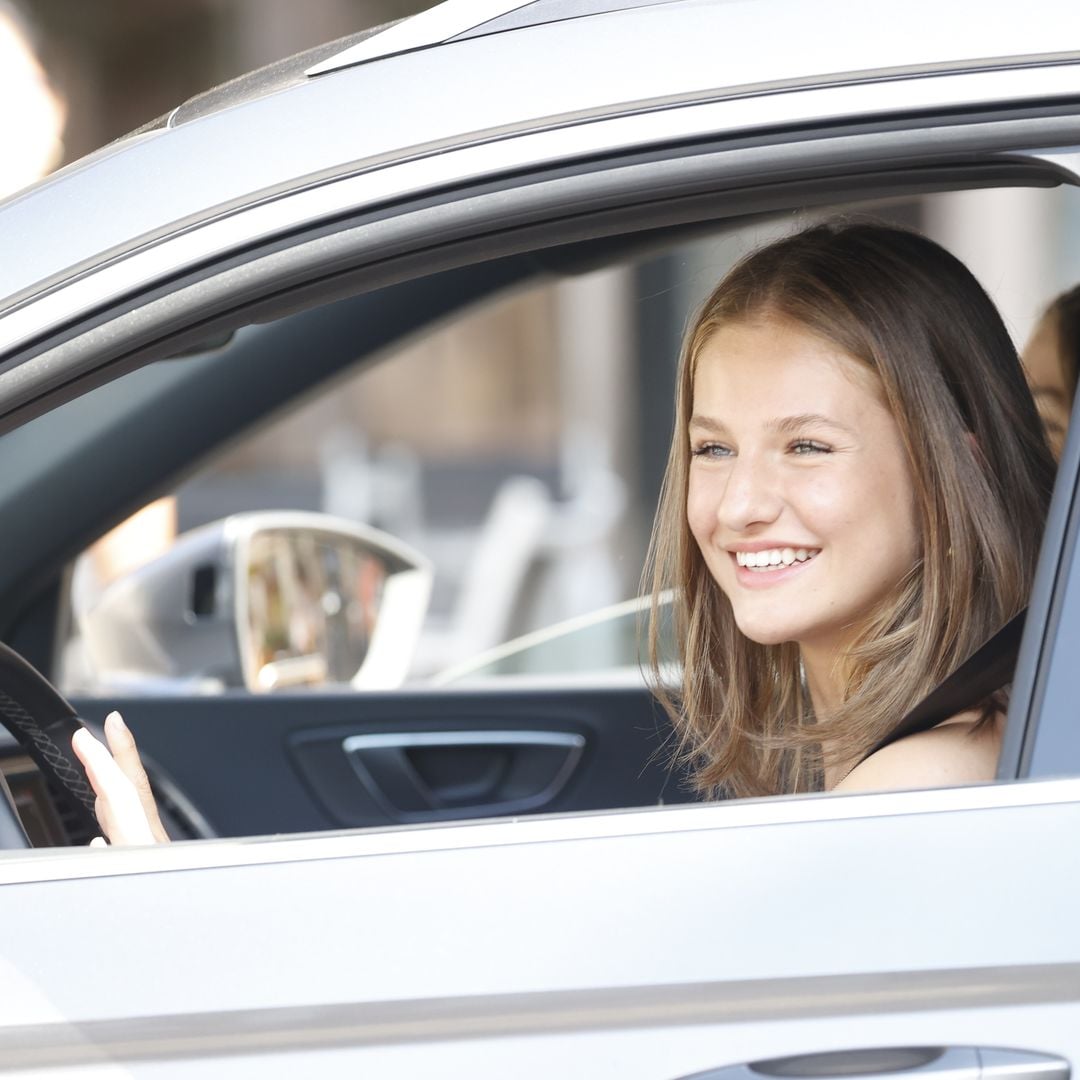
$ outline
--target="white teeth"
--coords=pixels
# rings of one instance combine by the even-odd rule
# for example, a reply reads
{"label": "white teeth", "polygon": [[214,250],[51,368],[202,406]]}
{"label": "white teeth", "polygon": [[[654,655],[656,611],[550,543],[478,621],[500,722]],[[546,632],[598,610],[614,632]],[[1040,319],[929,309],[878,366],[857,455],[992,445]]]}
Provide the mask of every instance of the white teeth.
{"label": "white teeth", "polygon": [[736,559],[739,566],[755,569],[779,566],[790,566],[795,562],[805,562],[811,559],[818,553],[818,549],[811,549],[786,547],[755,552],[736,551]]}

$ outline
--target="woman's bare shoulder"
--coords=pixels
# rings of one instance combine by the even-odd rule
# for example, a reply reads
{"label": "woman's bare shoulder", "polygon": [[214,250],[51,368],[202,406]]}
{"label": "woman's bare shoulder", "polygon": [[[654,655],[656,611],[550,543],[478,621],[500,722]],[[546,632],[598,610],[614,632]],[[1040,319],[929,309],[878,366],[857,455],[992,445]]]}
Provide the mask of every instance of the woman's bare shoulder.
{"label": "woman's bare shoulder", "polygon": [[880,750],[855,767],[833,790],[839,792],[916,789],[988,782],[994,780],[1000,750],[1003,719],[1000,715],[988,723],[980,724],[978,714],[965,712],[931,729],[899,740]]}

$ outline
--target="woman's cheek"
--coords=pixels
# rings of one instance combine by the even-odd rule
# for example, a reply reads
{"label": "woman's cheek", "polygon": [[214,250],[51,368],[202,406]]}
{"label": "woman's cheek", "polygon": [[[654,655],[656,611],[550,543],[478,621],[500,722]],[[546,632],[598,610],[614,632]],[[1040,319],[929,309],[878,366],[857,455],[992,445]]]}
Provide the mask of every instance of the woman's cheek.
{"label": "woman's cheek", "polygon": [[716,517],[708,495],[708,485],[692,471],[689,481],[686,508],[687,525],[699,546],[705,546],[715,527]]}

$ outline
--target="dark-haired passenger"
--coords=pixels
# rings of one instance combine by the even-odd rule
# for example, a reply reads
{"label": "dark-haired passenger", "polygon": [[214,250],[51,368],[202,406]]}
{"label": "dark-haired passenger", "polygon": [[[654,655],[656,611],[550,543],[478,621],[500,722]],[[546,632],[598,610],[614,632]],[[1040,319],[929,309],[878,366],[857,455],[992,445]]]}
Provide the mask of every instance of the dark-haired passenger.
{"label": "dark-haired passenger", "polygon": [[1080,371],[1080,284],[1060,295],[1048,305],[1023,350],[1022,360],[1054,457],[1059,460],[1063,449]]}

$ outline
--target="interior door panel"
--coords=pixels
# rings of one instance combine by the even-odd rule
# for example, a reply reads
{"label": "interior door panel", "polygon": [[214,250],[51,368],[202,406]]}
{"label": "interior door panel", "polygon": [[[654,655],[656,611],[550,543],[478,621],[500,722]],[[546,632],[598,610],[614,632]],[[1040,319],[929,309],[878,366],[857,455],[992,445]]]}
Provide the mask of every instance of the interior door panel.
{"label": "interior door panel", "polygon": [[[145,758],[186,794],[218,835],[236,836],[443,821],[467,818],[623,807],[694,801],[681,773],[669,769],[668,725],[644,689],[523,690],[494,687],[490,690],[371,693],[318,693],[130,698],[119,704]],[[89,721],[101,720],[115,702],[81,698],[73,704]]]}

